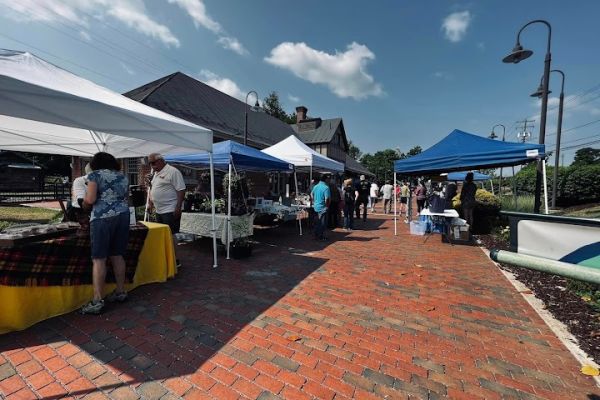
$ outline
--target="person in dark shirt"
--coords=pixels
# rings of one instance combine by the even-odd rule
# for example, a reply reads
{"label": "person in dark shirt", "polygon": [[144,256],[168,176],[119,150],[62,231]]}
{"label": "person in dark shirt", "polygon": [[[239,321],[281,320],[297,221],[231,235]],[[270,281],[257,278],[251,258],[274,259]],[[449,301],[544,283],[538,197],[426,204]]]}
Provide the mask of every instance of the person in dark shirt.
{"label": "person in dark shirt", "polygon": [[451,209],[453,208],[452,203],[453,198],[456,196],[457,192],[457,186],[455,182],[449,182],[447,186],[446,185],[445,198],[445,204],[446,202],[445,208],[447,209]]}
{"label": "person in dark shirt", "polygon": [[338,189],[332,181],[331,177],[328,175],[324,175],[323,178],[324,182],[329,186],[331,197],[330,204],[328,210],[328,225],[330,229],[334,229],[338,227],[339,204],[341,200],[340,194]]}
{"label": "person in dark shirt", "polygon": [[355,190],[352,184],[352,179],[348,179],[344,181],[344,186],[343,190],[344,196],[344,229],[347,231],[352,231],[354,228],[353,221],[354,223],[354,213],[355,201],[356,197],[355,194]]}
{"label": "person in dark shirt", "polygon": [[464,218],[467,221],[472,231],[473,227],[473,221],[474,223],[473,213],[476,203],[476,193],[477,189],[475,184],[473,182],[473,173],[469,172],[466,176],[461,191],[460,199]]}
{"label": "person in dark shirt", "polygon": [[367,209],[370,192],[371,183],[366,180],[365,175],[361,175],[360,180],[356,186],[356,202],[355,206],[356,218],[359,219],[360,217],[360,209],[361,203],[363,206],[363,222],[366,222],[367,216]]}

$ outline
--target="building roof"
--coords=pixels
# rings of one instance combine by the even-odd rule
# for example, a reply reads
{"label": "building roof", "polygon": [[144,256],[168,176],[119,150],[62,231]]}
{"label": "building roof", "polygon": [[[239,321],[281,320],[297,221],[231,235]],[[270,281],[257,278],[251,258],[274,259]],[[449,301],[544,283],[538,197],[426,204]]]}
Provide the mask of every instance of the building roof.
{"label": "building roof", "polygon": [[374,174],[369,171],[366,167],[361,164],[349,155],[346,155],[345,166],[345,170],[352,173],[359,175],[375,176]]}
{"label": "building roof", "polygon": [[[297,135],[304,143],[309,144],[330,143],[333,137],[341,123],[343,128],[342,118],[335,118],[322,120],[318,118],[303,120],[298,124],[291,125],[294,131]],[[301,129],[300,125],[309,123],[314,122],[316,123],[316,129],[306,130]]]}
{"label": "building roof", "polygon": [[215,136],[219,137],[221,132],[221,138],[243,142],[245,106],[248,111],[248,143],[255,147],[263,148],[278,142],[295,133],[291,126],[265,113],[253,112],[242,102],[200,81],[180,72],[176,72],[125,93],[124,95],[149,106],[215,131]]}

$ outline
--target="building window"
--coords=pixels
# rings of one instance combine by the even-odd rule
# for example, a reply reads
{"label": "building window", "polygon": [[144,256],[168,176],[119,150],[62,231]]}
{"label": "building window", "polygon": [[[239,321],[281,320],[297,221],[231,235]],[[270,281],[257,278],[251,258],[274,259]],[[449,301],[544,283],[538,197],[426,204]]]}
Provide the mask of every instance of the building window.
{"label": "building window", "polygon": [[130,185],[137,185],[138,183],[139,168],[140,158],[127,158],[124,163],[125,165],[125,172],[128,179]]}

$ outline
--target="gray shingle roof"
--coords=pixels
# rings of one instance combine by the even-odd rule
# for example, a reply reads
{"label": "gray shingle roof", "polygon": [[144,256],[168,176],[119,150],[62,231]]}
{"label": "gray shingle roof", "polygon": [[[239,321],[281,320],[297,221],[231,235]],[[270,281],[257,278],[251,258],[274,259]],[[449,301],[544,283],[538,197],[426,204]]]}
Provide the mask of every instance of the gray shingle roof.
{"label": "gray shingle roof", "polygon": [[355,174],[361,175],[362,174],[370,176],[374,176],[374,174],[370,172],[367,168],[354,159],[348,155],[346,155],[345,166],[345,170],[351,172]]}
{"label": "gray shingle roof", "polygon": [[[124,95],[149,106],[226,135],[225,139],[230,139],[242,142],[244,134],[244,103],[197,80],[181,72],[177,72],[127,92]],[[259,113],[248,110],[248,143],[260,148],[267,147],[280,141],[295,133],[291,126],[265,113]]]}
{"label": "gray shingle roof", "polygon": [[321,124],[316,129],[307,131],[300,131],[298,124],[291,125],[293,129],[301,140],[305,143],[308,144],[329,143],[332,139],[338,128],[343,119],[340,118],[335,118],[329,119],[322,120]]}

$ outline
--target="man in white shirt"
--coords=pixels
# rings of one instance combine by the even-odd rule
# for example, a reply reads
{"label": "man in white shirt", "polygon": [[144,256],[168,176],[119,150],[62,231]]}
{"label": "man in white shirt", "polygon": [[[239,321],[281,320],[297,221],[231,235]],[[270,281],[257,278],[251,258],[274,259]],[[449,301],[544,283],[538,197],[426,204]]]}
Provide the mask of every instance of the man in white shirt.
{"label": "man in white shirt", "polygon": [[77,208],[81,208],[81,204],[82,204],[85,197],[87,186],[87,174],[92,173],[89,163],[84,167],[85,175],[75,178],[72,185],[72,189],[71,206]]}
{"label": "man in white shirt", "polygon": [[[154,172],[152,180],[149,201],[149,210],[156,209],[156,218],[157,222],[169,225],[174,238],[174,244],[176,241],[175,234],[179,232],[182,206],[185,195],[186,186],[181,172],[176,168],[167,164],[161,154],[153,153],[148,156],[148,161]],[[178,259],[177,263],[179,267]]]}
{"label": "man in white shirt", "polygon": [[383,196],[384,202],[384,214],[392,213],[391,212],[391,203],[393,190],[393,186],[392,186],[390,181],[389,180],[381,187],[381,192]]}

